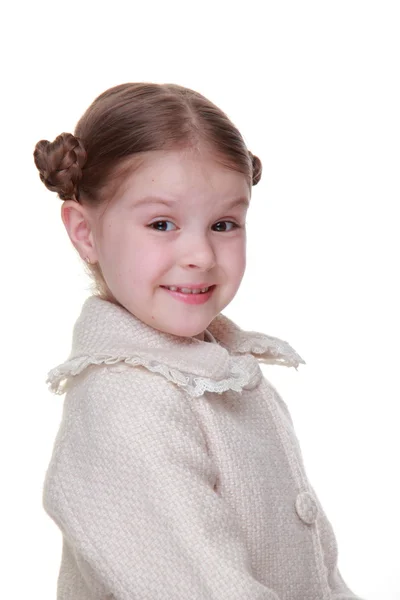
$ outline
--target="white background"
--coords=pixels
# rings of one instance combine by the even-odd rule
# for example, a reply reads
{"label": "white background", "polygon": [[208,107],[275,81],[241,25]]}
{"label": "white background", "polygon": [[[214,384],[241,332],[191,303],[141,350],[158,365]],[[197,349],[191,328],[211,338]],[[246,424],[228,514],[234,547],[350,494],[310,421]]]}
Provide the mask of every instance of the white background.
{"label": "white background", "polygon": [[69,354],[72,327],[90,287],[60,220],[61,201],[41,184],[31,156],[36,142],[71,130],[92,99],[110,86],[129,81],[175,82],[196,89],[218,104],[239,127],[250,150],[261,158],[264,169],[261,181],[254,189],[248,220],[248,267],[240,292],[224,312],[242,326],[286,339],[306,361],[298,370],[266,366],[265,371],[290,407],[310,478],[333,525],[339,543],[339,566],[350,588],[368,600],[400,600],[399,383],[399,225],[400,93],[399,89],[400,37],[399,2],[380,0],[226,2],[218,1],[141,3],[37,2],[12,3],[2,12],[1,182],[2,336],[1,468],[3,475],[1,500],[2,596],[10,600],[26,598],[54,599],[61,549],[61,534],[41,507],[41,488],[62,410],[62,397],[50,394],[45,384],[46,373]]}

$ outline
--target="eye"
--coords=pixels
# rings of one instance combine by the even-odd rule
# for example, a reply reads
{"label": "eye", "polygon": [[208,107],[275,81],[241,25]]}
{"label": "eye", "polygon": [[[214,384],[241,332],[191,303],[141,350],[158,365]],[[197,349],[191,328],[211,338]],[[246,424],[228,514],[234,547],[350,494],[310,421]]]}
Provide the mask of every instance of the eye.
{"label": "eye", "polygon": [[[231,231],[240,227],[239,225],[232,221],[219,221],[213,226],[216,227],[222,225],[223,228],[222,229],[220,228],[216,231],[223,232]],[[229,229],[230,228],[226,228],[226,225],[230,225],[233,226]],[[224,225],[225,223],[225,228],[224,229]]]}
{"label": "eye", "polygon": [[168,223],[173,224],[171,221],[163,220],[159,220],[148,225],[148,227],[152,228],[158,231],[171,231],[171,229],[167,229],[163,226]]}

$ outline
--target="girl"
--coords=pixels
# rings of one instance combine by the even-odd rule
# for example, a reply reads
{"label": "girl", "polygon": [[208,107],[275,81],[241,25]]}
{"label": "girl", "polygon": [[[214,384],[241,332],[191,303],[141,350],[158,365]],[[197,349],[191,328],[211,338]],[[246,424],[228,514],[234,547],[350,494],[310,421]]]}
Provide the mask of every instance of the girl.
{"label": "girl", "polygon": [[44,484],[43,507],[62,532],[63,540],[57,599],[64,600],[348,600],[356,598],[344,582],[337,568],[337,548],[333,530],[306,476],[292,421],[284,402],[262,373],[259,362],[297,367],[304,362],[287,342],[260,333],[245,331],[221,313],[236,295],[245,270],[245,220],[253,186],[261,179],[261,160],[249,152],[238,130],[221,110],[197,92],[173,84],[134,83],[117,86],[99,95],[77,124],[74,135],[63,132],[54,142],[39,141],[33,155],[43,183],[63,200],[62,219],[72,243],[84,261],[95,284],[94,294],[86,299],[74,328],[72,346],[68,360],[50,371],[47,380],[53,392],[65,395],[63,414]]}

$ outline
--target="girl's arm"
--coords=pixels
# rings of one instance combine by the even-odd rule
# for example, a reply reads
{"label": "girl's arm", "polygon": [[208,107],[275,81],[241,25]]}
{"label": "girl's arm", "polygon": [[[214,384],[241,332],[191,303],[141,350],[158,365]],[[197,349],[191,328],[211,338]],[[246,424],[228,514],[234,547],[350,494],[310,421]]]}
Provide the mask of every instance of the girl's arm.
{"label": "girl's arm", "polygon": [[[308,482],[311,491],[318,505],[318,510],[321,517],[319,523],[322,548],[326,553],[333,557],[326,566],[329,584],[331,591],[331,600],[365,600],[352,592],[343,579],[337,565],[338,554],[337,541],[331,524],[312,485]],[[303,461],[301,453],[300,447],[294,427],[293,421],[287,405],[273,386],[268,382],[274,393],[274,397],[287,420],[289,421],[293,436],[297,441],[298,447],[301,457],[301,461]]]}
{"label": "girl's arm", "polygon": [[335,554],[334,563],[329,565],[328,572],[328,578],[330,587],[332,591],[332,600],[365,600],[351,591],[343,579],[337,564],[338,554],[336,537],[333,530],[332,525],[327,516],[312,485],[309,484],[319,508],[319,512],[321,516],[320,523],[322,539],[326,544],[326,540],[334,540]]}
{"label": "girl's arm", "polygon": [[250,559],[240,526],[223,499],[214,489],[217,473],[206,447],[206,442],[190,403],[183,393],[166,380],[140,368],[130,368],[121,372],[114,372],[112,367],[97,367],[77,377],[65,400],[63,422],[67,426],[59,438],[46,477],[43,500],[45,509],[62,531],[64,537],[63,554],[70,581],[84,581],[93,596],[111,594],[114,600],[164,600],[168,598],[179,600],[280,600],[277,594],[256,580],[250,572]]}

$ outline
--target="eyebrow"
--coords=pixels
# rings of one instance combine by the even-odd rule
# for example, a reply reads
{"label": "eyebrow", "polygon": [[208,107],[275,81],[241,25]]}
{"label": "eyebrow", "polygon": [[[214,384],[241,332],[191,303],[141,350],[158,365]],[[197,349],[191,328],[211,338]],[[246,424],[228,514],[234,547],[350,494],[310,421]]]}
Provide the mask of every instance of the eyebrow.
{"label": "eyebrow", "polygon": [[[165,205],[170,208],[176,207],[176,205],[180,203],[176,201],[171,201],[164,198],[152,196],[147,197],[143,198],[136,202],[132,204],[132,208],[137,208],[143,205]],[[249,200],[244,196],[235,199],[225,206],[226,209],[232,209],[236,207],[242,205],[247,208],[249,207]]]}

